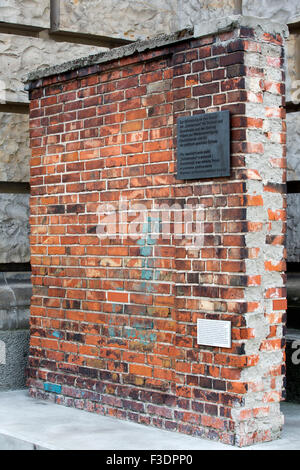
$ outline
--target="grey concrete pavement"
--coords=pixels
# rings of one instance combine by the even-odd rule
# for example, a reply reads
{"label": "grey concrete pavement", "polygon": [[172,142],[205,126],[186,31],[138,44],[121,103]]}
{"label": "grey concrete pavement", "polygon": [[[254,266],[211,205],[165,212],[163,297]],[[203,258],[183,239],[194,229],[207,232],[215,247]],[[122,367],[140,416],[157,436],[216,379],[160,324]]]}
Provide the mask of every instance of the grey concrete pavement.
{"label": "grey concrete pavement", "polygon": [[[44,401],[30,398],[26,390],[6,392],[0,392],[0,450],[33,450],[38,449],[61,450],[239,450],[237,448],[206,440],[141,425],[58,405]],[[285,403],[282,406],[286,422],[281,439],[273,442],[247,447],[246,450],[300,450],[300,405]]]}

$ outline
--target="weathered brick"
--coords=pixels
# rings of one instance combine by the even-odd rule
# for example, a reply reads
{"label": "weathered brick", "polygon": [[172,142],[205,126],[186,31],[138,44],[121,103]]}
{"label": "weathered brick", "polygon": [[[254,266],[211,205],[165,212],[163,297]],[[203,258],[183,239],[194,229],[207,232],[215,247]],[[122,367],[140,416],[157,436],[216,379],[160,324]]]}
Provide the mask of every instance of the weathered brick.
{"label": "weathered brick", "polygon": [[[282,67],[281,37],[266,32],[261,39],[278,49],[278,57],[262,56],[258,32],[242,27],[232,31],[170,44],[40,80],[31,92],[31,237],[33,294],[31,309],[32,332],[29,366],[30,393],[47,398],[57,395],[64,404],[121,418],[241,445],[261,440],[261,419],[278,434],[279,408],[268,409],[267,403],[277,404],[282,395],[283,358],[282,326],[285,320],[286,290],[282,285],[286,266],[284,256],[269,258],[270,249],[284,247],[284,224],[286,219],[284,176],[286,158],[268,154],[268,142],[275,143],[285,156],[285,115],[282,107],[263,105],[263,92],[277,96],[284,94],[284,83],[269,79],[271,71]],[[176,179],[176,123],[178,117],[229,109],[231,117],[231,177],[180,181]],[[217,348],[197,344],[197,318],[228,320],[232,326],[232,348]],[[188,240],[175,237],[175,216],[186,204],[199,205],[203,211],[201,246],[189,246]],[[157,209],[148,219],[137,222],[137,204],[143,204],[143,212],[158,204],[177,209],[171,217],[168,237],[151,233],[151,217],[161,224],[162,212]],[[106,211],[101,204],[107,203],[118,221],[120,200],[132,203],[124,220],[125,232],[111,222],[111,237],[97,230]],[[248,56],[260,53],[260,67],[247,67]],[[130,231],[132,221],[138,223],[141,235],[135,238]],[[260,79],[258,91],[251,91],[248,78]],[[253,410],[245,407],[245,398],[256,395]],[[270,324],[267,332],[260,330],[261,320]],[[271,359],[274,353],[282,355],[274,366]],[[274,287],[270,287],[268,272],[274,277]],[[271,131],[262,131],[274,122]],[[252,354],[246,354],[250,341]],[[249,117],[247,103],[253,108]],[[271,179],[267,174],[276,168]]]}

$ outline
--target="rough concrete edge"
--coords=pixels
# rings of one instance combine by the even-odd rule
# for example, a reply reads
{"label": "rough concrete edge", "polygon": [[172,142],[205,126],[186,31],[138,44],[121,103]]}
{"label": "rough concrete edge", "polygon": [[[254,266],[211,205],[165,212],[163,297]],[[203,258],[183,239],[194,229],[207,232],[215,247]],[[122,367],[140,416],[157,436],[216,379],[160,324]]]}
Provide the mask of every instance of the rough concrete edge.
{"label": "rough concrete edge", "polygon": [[[38,441],[27,440],[23,436],[19,436],[15,433],[10,433],[6,431],[0,429],[0,450],[60,450],[55,447],[50,445],[46,445]],[[9,445],[10,447],[8,448],[3,447]],[[13,447],[13,449],[9,448]],[[3,444],[4,440],[4,446]]]}
{"label": "rough concrete edge", "polygon": [[288,22],[288,26],[290,27],[294,27],[292,26],[300,22],[300,16],[296,16],[294,17]]}
{"label": "rough concrete edge", "polygon": [[[262,30],[271,34],[282,33],[286,39],[289,35],[287,25],[271,21],[267,19],[238,15],[234,15],[213,20],[196,26],[191,29],[185,29],[181,31],[170,34],[162,34],[151,39],[140,41],[136,41],[131,44],[112,49],[108,51],[88,56],[64,63],[57,66],[52,66],[45,69],[35,70],[22,79],[26,85],[24,89],[29,90],[31,83],[43,78],[80,69],[86,67],[92,66],[130,56],[137,52],[143,52],[147,50],[151,50],[182,41],[193,38],[194,39],[230,31],[239,27],[260,27]],[[36,83],[35,86],[40,85]]]}
{"label": "rough concrete edge", "polygon": [[213,34],[219,34],[223,32],[229,31],[239,27],[261,28],[265,32],[272,34],[276,34],[281,33],[286,39],[289,35],[288,25],[270,20],[269,19],[250,16],[236,15],[226,17],[216,19],[200,25],[195,25],[194,30],[194,35],[196,39],[196,37],[207,36]]}
{"label": "rough concrete edge", "polygon": [[137,52],[142,52],[178,42],[194,37],[193,29],[187,29],[168,35],[164,33],[149,40],[136,41],[131,44],[112,49],[108,51],[95,54],[84,57],[55,66],[47,67],[49,68],[33,71],[21,80],[28,86],[24,86],[27,91],[30,87],[28,85],[31,82],[47,77],[99,64],[130,56]]}

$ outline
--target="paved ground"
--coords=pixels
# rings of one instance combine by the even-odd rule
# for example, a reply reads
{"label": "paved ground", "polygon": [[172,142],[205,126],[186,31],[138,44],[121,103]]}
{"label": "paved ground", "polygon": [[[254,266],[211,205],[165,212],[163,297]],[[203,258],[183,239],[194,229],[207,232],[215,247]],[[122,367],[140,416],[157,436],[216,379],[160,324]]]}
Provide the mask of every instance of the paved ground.
{"label": "paved ground", "polygon": [[[30,398],[26,390],[9,392],[0,392],[0,450],[46,449],[73,450],[240,450],[233,447],[210,441],[144,426],[133,423],[61,406],[47,402]],[[281,439],[274,442],[248,447],[247,450],[300,450],[300,405],[286,403],[281,406],[285,415],[286,424]]]}

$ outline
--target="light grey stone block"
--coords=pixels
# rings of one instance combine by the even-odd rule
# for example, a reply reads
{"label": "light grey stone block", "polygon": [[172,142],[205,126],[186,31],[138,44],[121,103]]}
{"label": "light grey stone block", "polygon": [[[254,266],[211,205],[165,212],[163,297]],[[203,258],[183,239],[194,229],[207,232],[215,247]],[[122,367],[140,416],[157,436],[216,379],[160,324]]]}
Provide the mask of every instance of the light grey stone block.
{"label": "light grey stone block", "polygon": [[[234,13],[235,9],[235,0],[178,0],[178,10],[179,26],[184,27],[194,25],[215,18],[225,17]],[[243,0],[242,14],[246,16],[252,16],[266,18],[282,23],[287,23],[300,15],[300,5],[298,0],[287,0],[285,3],[280,0]]]}
{"label": "light grey stone block", "polygon": [[29,182],[30,177],[29,172],[30,157],[29,138],[29,119],[27,115],[6,113],[0,113],[0,181],[4,182],[8,181],[21,182]]}
{"label": "light grey stone block", "polygon": [[287,116],[287,163],[288,173],[287,177],[289,181],[300,180],[300,113],[288,113]]}
{"label": "light grey stone block", "polygon": [[26,307],[13,307],[4,309],[0,308],[0,331],[3,330],[29,329],[29,321],[30,313],[29,306]]}
{"label": "light grey stone block", "polygon": [[0,194],[0,263],[25,263],[30,261],[29,232],[29,194]]}
{"label": "light grey stone block", "polygon": [[31,272],[12,272],[8,273],[0,273],[0,390],[17,389],[25,386],[25,368],[27,363],[29,343],[29,321],[30,309],[29,309],[32,290],[30,279]]}
{"label": "light grey stone block", "polygon": [[300,194],[298,193],[296,194],[288,194],[287,199],[287,258],[289,262],[300,262]]}
{"label": "light grey stone block", "polygon": [[31,277],[31,272],[22,272],[14,273],[0,273],[0,330],[26,329],[29,328],[29,309],[32,292]]}
{"label": "light grey stone block", "polygon": [[223,0],[219,1],[203,0],[178,0],[178,25],[180,29],[185,27],[203,23],[204,22],[215,18],[219,18],[228,16],[234,14],[235,2],[234,0]]}
{"label": "light grey stone block", "polygon": [[298,0],[287,0],[284,2],[281,0],[243,0],[243,14],[267,18],[285,23],[291,21],[298,16],[300,16],[300,4]]}
{"label": "light grey stone block", "polygon": [[86,0],[75,2],[72,0],[64,0],[61,4],[61,28],[66,30],[79,31],[96,34],[119,37],[124,37],[128,39],[144,39],[160,33],[167,33],[178,29],[177,6],[177,0],[166,0],[162,2],[159,0],[147,0],[147,2],[140,0],[124,0],[120,1],[116,0]]}
{"label": "light grey stone block", "polygon": [[296,54],[300,44],[299,40],[300,34],[291,34],[287,40],[286,45],[286,91],[286,102],[295,101],[300,101],[300,84],[298,75],[297,70]]}
{"label": "light grey stone block", "polygon": [[48,66],[61,63],[71,59],[96,53],[104,49],[99,47],[61,42],[56,42],[48,37],[47,33],[42,33],[40,38],[24,37],[11,34],[0,34],[0,101],[28,102],[28,94],[25,92],[22,77],[31,70],[48,67]]}
{"label": "light grey stone block", "polygon": [[49,27],[50,19],[50,0],[0,0],[0,13],[1,21],[39,26],[45,27]]}

